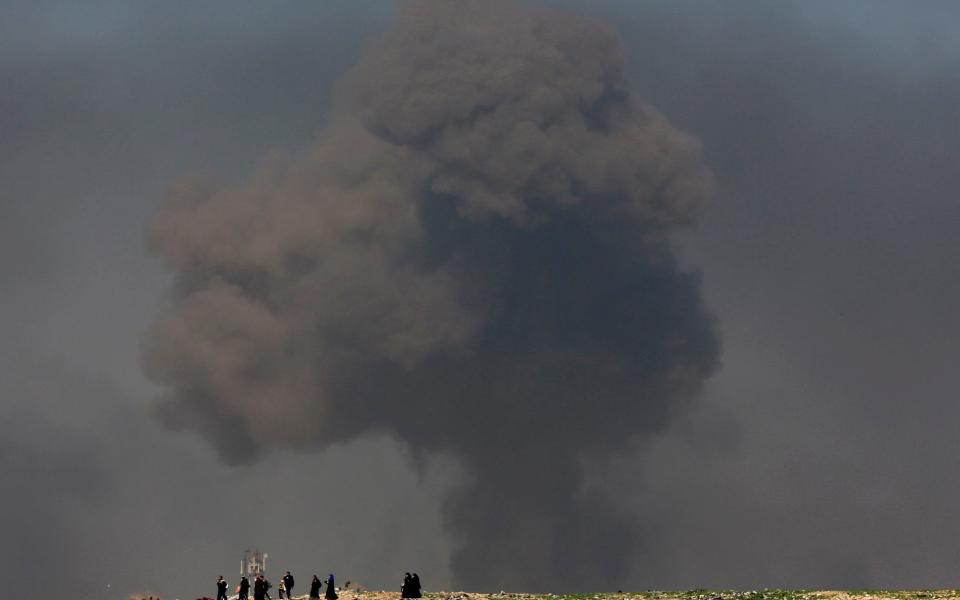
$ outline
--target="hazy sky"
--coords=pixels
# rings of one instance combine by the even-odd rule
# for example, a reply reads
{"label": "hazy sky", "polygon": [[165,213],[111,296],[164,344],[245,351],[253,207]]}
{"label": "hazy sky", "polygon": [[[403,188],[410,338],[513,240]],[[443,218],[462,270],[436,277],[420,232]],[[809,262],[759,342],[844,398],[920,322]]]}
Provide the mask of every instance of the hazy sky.
{"label": "hazy sky", "polygon": [[[955,434],[960,285],[958,126],[960,122],[960,7],[952,2],[647,2],[566,0],[545,3],[613,24],[624,46],[625,77],[638,96],[703,144],[703,160],[716,177],[716,202],[674,243],[683,265],[701,273],[703,301],[717,318],[722,363],[696,402],[665,429],[593,464],[586,483],[638,523],[638,544],[611,589],[718,586],[889,587],[954,586],[960,528],[954,517],[960,486],[952,460],[960,448]],[[465,477],[456,457],[439,452],[416,460],[401,438],[370,433],[317,451],[266,450],[257,463],[225,467],[211,444],[193,432],[167,430],[152,413],[163,390],[144,379],[140,347],[154,318],[171,305],[172,274],[146,249],[145,230],[171,185],[194,172],[229,182],[243,180],[272,149],[297,153],[311,144],[328,119],[333,82],[356,62],[365,40],[389,27],[395,3],[326,0],[312,3],[88,3],[7,1],[0,6],[0,396],[4,539],[0,559],[17,582],[51,578],[50,592],[74,590],[79,598],[125,598],[130,592],[149,591],[174,599],[209,595],[219,573],[234,583],[241,551],[255,545],[270,553],[270,571],[293,569],[301,586],[326,571],[374,587],[395,587],[404,570],[418,570],[428,590],[459,585],[448,561],[458,544],[443,523],[445,496]],[[475,565],[491,589],[500,589],[497,570]],[[556,592],[569,584],[558,572]]]}

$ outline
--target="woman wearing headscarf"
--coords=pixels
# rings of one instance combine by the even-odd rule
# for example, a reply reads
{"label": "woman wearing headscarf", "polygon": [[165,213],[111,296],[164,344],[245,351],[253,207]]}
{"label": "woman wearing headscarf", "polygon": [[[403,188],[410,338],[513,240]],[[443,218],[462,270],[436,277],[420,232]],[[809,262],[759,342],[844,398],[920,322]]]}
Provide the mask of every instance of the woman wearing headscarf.
{"label": "woman wearing headscarf", "polygon": [[327,587],[325,594],[326,600],[337,600],[338,596],[336,592],[334,576],[331,572],[328,577],[326,581]]}

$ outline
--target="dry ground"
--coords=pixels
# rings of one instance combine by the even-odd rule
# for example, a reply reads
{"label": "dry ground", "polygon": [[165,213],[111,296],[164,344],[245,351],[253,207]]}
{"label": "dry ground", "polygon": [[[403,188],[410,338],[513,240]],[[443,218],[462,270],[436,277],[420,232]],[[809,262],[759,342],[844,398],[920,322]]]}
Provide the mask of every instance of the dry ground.
{"label": "dry ground", "polygon": [[[819,590],[794,590],[770,589],[742,591],[697,589],[686,591],[664,591],[650,590],[639,592],[601,592],[586,594],[539,594],[504,592],[494,593],[480,593],[457,591],[424,592],[424,600],[960,600],[960,589],[928,590],[845,590],[841,591]],[[399,591],[377,591],[361,589],[339,590],[339,600],[400,600]],[[154,600],[154,596],[131,594],[130,600]],[[310,600],[306,595],[297,594],[293,600]],[[276,591],[271,589],[271,597],[276,598]],[[236,600],[236,595],[231,595],[231,600]]]}
{"label": "dry ground", "polygon": [[[425,592],[425,600],[960,600],[960,590],[858,590],[836,591],[801,590],[760,590],[744,591],[692,590],[688,591],[656,591],[578,594],[537,594],[502,592],[490,594],[457,591],[447,592]],[[400,600],[399,590],[393,591],[351,590],[340,591],[340,600]]]}

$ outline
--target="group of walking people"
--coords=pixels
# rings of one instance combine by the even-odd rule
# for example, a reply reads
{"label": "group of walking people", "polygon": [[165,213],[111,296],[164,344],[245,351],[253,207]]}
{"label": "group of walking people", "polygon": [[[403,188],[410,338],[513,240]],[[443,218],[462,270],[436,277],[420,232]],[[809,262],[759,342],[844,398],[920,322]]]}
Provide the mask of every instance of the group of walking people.
{"label": "group of walking people", "polygon": [[422,590],[419,575],[415,573],[412,574],[407,571],[403,579],[403,583],[401,587],[401,598],[422,598]]}
{"label": "group of walking people", "polygon": [[[253,590],[253,600],[273,600],[269,592],[273,585],[261,574],[257,574],[254,578],[252,585],[246,576],[242,576],[236,590],[238,600],[248,600],[251,586]],[[327,586],[325,596],[326,600],[337,600],[337,596],[334,576],[331,572],[325,581],[322,581],[314,574],[310,588],[309,598],[320,598],[320,590],[325,582]],[[290,571],[286,571],[277,586],[278,600],[292,600],[295,580]],[[217,600],[228,600],[227,594],[228,584],[221,574],[217,581]]]}

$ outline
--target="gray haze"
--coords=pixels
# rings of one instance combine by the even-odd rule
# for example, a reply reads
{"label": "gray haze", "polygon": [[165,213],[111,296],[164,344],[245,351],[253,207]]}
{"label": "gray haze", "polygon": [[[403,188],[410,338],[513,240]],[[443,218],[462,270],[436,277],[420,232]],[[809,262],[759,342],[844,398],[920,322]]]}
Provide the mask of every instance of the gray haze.
{"label": "gray haze", "polygon": [[[609,589],[706,586],[952,586],[959,530],[953,516],[960,489],[953,467],[958,318],[957,212],[958,26],[960,10],[950,3],[768,2],[565,2],[554,4],[611,23],[622,39],[624,76],[634,94],[702,143],[702,161],[716,176],[715,202],[677,245],[683,271],[701,272],[704,303],[716,317],[723,340],[722,364],[697,400],[655,437],[590,461],[583,491],[606,499],[640,536]],[[51,594],[76,586],[80,598],[105,598],[148,589],[170,597],[208,596],[217,573],[234,580],[238,553],[259,544],[303,582],[324,568],[369,585],[393,587],[403,570],[418,569],[429,589],[473,583],[455,576],[458,540],[444,526],[450,492],[472,485],[460,456],[421,456],[387,428],[322,450],[265,450],[252,465],[225,467],[206,439],[164,429],[151,413],[162,391],[143,381],[139,368],[140,341],[153,319],[175,306],[166,269],[145,251],[145,225],[163,203],[167,187],[192,172],[213,173],[231,190],[242,186],[272,148],[301,157],[326,128],[336,80],[358,61],[363,40],[389,27],[393,5],[329,1],[310,5],[93,3],[7,2],[0,9],[0,315],[3,403],[4,559],[19,582],[52,576]],[[475,564],[487,587],[500,587],[497,569]]]}

